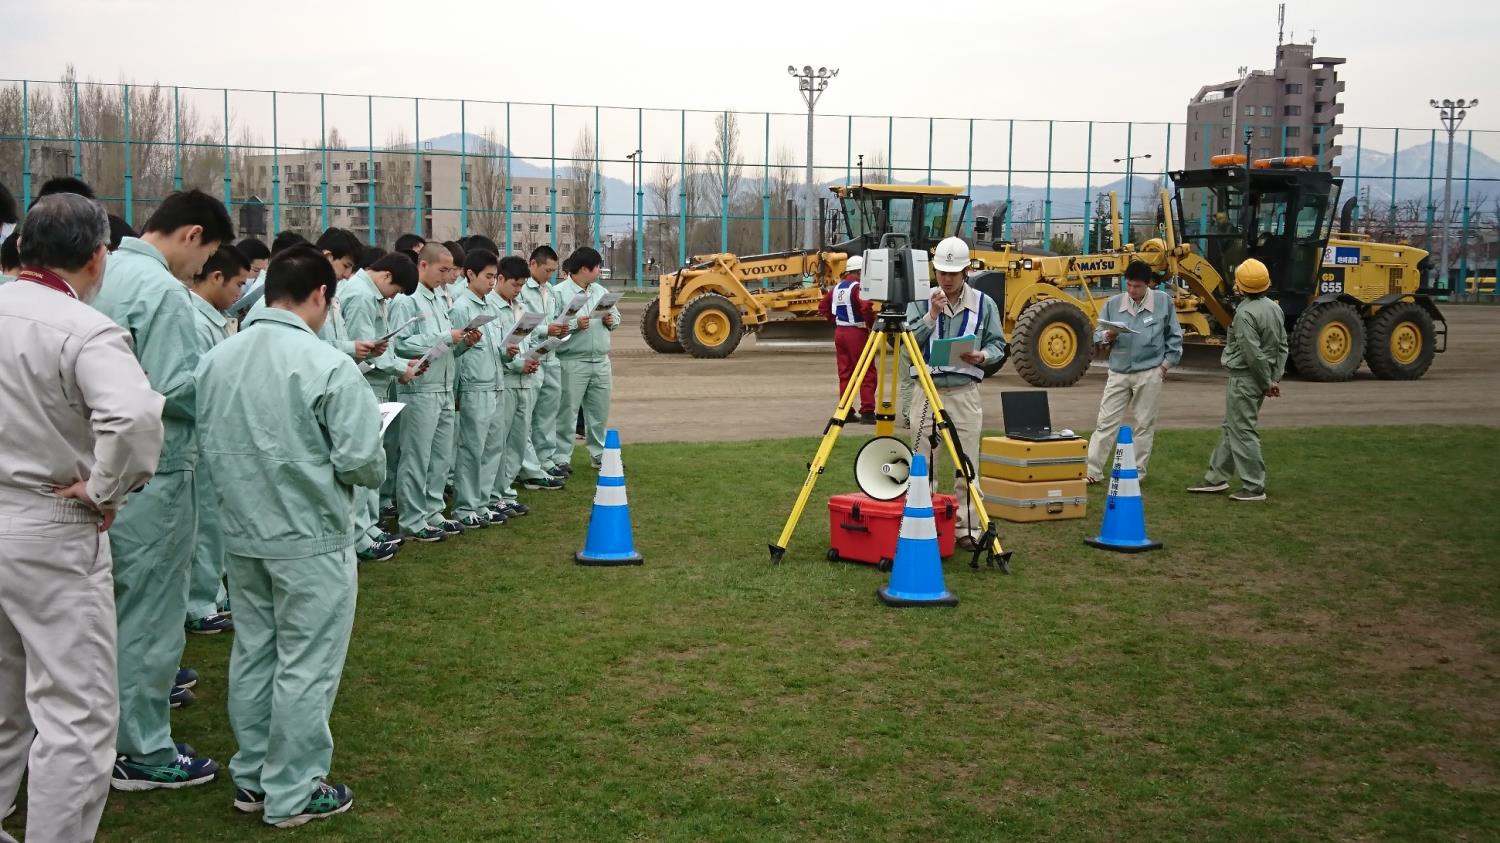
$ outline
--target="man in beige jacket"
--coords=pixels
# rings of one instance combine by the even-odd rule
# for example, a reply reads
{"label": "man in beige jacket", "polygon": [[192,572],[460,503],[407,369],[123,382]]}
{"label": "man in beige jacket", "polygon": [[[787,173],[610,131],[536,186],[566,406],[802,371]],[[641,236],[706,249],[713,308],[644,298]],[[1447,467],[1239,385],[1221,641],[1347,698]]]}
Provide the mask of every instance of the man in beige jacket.
{"label": "man in beige jacket", "polygon": [[[110,546],[106,533],[129,492],[149,479],[156,469],[163,440],[162,396],[152,391],[122,328],[87,304],[99,291],[107,257],[109,227],[105,212],[93,201],[71,193],[44,197],[28,213],[20,230],[22,271],[17,281],[0,288],[0,402],[6,420],[0,426],[0,739],[0,812],[11,806],[29,761],[26,840],[92,840],[108,794],[118,721],[115,611]],[[0,829],[0,841],[14,840]]]}

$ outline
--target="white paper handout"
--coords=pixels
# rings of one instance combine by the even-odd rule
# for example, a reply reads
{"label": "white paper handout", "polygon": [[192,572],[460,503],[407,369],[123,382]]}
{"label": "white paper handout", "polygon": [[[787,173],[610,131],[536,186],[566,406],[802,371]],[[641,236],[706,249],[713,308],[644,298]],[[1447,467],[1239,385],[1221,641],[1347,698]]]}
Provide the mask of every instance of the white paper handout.
{"label": "white paper handout", "polygon": [[595,306],[594,313],[603,313],[607,312],[615,306],[622,298],[622,294],[617,292],[613,292],[605,294]]}
{"label": "white paper handout", "polygon": [[517,344],[539,326],[542,319],[541,313],[523,312],[506,339],[505,344]]}
{"label": "white paper handout", "polygon": [[584,290],[574,295],[567,306],[562,316],[564,320],[570,319],[580,312],[586,306],[590,296],[588,291]]}
{"label": "white paper handout", "polygon": [[386,334],[378,338],[377,342],[384,342],[389,340],[412,324],[422,320],[426,315],[419,313]]}
{"label": "white paper handout", "polygon": [[560,345],[567,338],[550,337],[538,345],[529,352],[526,357],[526,361],[538,360],[550,353]]}
{"label": "white paper handout", "polygon": [[436,344],[427,350],[419,360],[419,368],[429,365],[448,354],[451,350],[445,340]]}
{"label": "white paper handout", "polygon": [[357,367],[361,374],[367,374],[374,368],[374,364],[368,360],[358,362]]}
{"label": "white paper handout", "polygon": [[1137,332],[1127,324],[1111,320],[1099,319],[1098,322],[1101,327],[1119,334],[1133,334]]}
{"label": "white paper handout", "polygon": [[470,321],[462,330],[466,332],[479,329],[496,318],[494,315],[481,314],[474,317]]}
{"label": "white paper handout", "polygon": [[398,414],[403,410],[406,404],[397,402],[383,402],[378,405],[381,418],[380,432],[383,435]]}

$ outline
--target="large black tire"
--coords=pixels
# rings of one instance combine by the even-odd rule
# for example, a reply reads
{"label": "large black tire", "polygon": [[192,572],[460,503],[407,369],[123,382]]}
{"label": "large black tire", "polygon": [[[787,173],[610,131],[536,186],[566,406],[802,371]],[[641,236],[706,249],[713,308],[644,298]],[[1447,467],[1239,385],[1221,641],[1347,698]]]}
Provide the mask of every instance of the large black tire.
{"label": "large black tire", "polygon": [[1418,304],[1409,301],[1386,306],[1367,321],[1366,362],[1377,378],[1392,380],[1413,380],[1421,378],[1432,364],[1435,353],[1435,335],[1433,319],[1429,313]]}
{"label": "large black tire", "polygon": [[661,330],[661,324],[658,320],[660,309],[660,298],[654,298],[648,304],[643,315],[640,327],[641,334],[647,346],[658,353],[669,354],[681,353],[685,350],[677,340],[674,323],[670,326],[671,336],[664,335]]}
{"label": "large black tire", "polygon": [[729,298],[717,293],[705,293],[692,298],[680,313],[676,322],[677,337],[684,350],[695,358],[720,359],[728,357],[738,346],[744,333],[741,315]]}
{"label": "large black tire", "polygon": [[1340,382],[1352,379],[1365,354],[1365,329],[1358,312],[1352,305],[1342,302],[1327,302],[1308,307],[1295,322],[1289,344],[1299,377],[1316,382]]}
{"label": "large black tire", "polygon": [[1045,299],[1029,305],[1017,319],[1012,333],[1011,354],[1016,370],[1025,381],[1036,387],[1060,387],[1071,386],[1083,377],[1090,364],[1092,352],[1092,328],[1087,315],[1073,303],[1062,299]]}

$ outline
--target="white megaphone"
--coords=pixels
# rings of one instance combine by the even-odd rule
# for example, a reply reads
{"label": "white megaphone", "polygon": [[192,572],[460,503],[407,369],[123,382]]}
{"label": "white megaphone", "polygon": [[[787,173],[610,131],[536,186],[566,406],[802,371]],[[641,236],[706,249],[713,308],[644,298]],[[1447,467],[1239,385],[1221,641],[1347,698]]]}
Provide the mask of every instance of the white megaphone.
{"label": "white megaphone", "polygon": [[856,482],[862,492],[872,498],[884,501],[899,498],[907,492],[913,450],[900,439],[886,436],[873,438],[860,448],[854,463],[854,470]]}

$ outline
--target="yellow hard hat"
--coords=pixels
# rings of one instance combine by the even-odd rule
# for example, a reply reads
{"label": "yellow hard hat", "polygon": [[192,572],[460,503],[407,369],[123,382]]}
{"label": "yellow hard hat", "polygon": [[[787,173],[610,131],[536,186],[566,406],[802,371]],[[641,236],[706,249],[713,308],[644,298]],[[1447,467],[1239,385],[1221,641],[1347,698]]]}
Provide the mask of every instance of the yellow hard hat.
{"label": "yellow hard hat", "polygon": [[1270,288],[1270,277],[1268,269],[1261,261],[1251,258],[1240,263],[1236,269],[1234,278],[1235,286],[1240,292],[1248,294],[1262,293]]}

